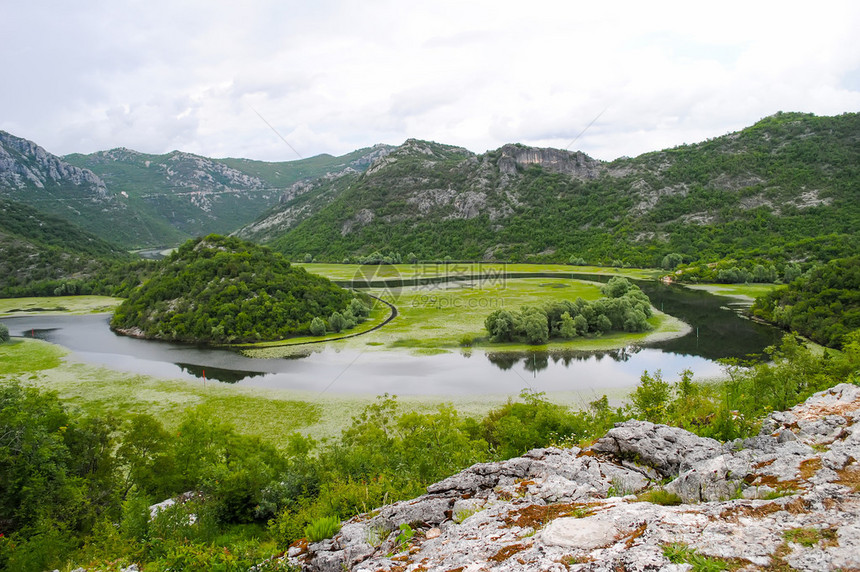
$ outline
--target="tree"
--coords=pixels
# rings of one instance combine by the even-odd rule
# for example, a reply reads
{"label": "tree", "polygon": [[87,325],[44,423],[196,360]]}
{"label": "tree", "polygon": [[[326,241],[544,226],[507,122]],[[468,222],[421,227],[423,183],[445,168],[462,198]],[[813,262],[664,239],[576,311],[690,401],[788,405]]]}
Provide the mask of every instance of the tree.
{"label": "tree", "polygon": [[671,385],[662,379],[662,373],[658,369],[652,378],[645,370],[640,379],[640,383],[631,395],[633,410],[635,416],[654,423],[664,423],[671,395]]}
{"label": "tree", "polygon": [[329,319],[329,325],[331,329],[335,332],[340,332],[345,328],[347,323],[345,318],[341,313],[336,311],[331,316]]}
{"label": "tree", "polygon": [[588,321],[582,314],[576,316],[573,320],[575,326],[578,334],[582,336],[586,334],[588,330]]}
{"label": "tree", "polygon": [[489,333],[492,341],[499,342],[511,341],[513,336],[514,328],[514,317],[509,311],[500,309],[493,312],[485,319],[485,327]]}
{"label": "tree", "polygon": [[326,330],[326,326],[324,321],[319,317],[315,317],[311,322],[309,329],[311,334],[315,336],[321,336],[325,334]]}
{"label": "tree", "polygon": [[545,313],[538,308],[523,308],[517,329],[521,334],[526,342],[532,344],[543,344],[547,342],[549,338],[549,331],[547,318]]}
{"label": "tree", "polygon": [[610,298],[618,298],[628,293],[634,286],[630,281],[625,278],[617,276],[613,276],[601,289],[601,292],[606,296]]}
{"label": "tree", "polygon": [[662,260],[661,265],[663,269],[668,270],[674,270],[679,265],[683,262],[683,258],[681,254],[677,253],[670,253],[665,256]]}
{"label": "tree", "polygon": [[559,328],[559,334],[562,338],[569,339],[575,338],[578,334],[577,326],[574,318],[572,318],[568,312],[564,312],[561,316],[561,322]]}

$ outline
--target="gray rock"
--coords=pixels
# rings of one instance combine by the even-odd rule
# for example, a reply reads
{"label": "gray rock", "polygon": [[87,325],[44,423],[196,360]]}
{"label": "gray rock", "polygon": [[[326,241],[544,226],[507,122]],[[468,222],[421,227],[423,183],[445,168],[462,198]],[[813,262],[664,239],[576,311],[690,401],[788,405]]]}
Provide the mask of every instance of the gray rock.
{"label": "gray rock", "polygon": [[676,476],[681,471],[705,460],[715,458],[723,453],[723,447],[719,442],[713,439],[699,437],[685,430],[664,425],[656,425],[650,422],[633,420],[618,424],[592,446],[592,450],[612,454],[618,457],[653,469],[662,477]]}
{"label": "gray rock", "polygon": [[559,518],[551,522],[541,533],[541,540],[548,545],[589,550],[613,543],[619,531],[615,524],[611,521],[596,517],[588,518]]}
{"label": "gray rock", "polygon": [[[389,570],[540,571],[691,570],[691,564],[671,564],[663,554],[663,546],[676,542],[703,556],[749,562],[748,568],[770,566],[774,558],[802,570],[860,569],[860,492],[839,482],[843,470],[860,458],[860,424],[848,423],[860,408],[860,391],[836,389],[816,395],[787,414],[772,414],[767,431],[755,438],[725,446],[674,428],[639,422],[621,423],[589,450],[537,449],[513,460],[475,465],[428,488],[428,495],[382,508],[374,518],[354,518],[330,541],[311,545],[309,554],[289,559],[307,570]],[[611,487],[615,496],[654,486],[646,474],[668,475],[680,473],[666,488],[690,503],[675,507],[636,501],[632,495],[607,497]],[[408,551],[395,552],[396,527],[403,522],[417,522],[433,527],[424,535],[416,534]],[[786,541],[786,532],[802,528],[820,530],[822,540],[809,547]],[[840,432],[830,444],[810,447],[822,435],[832,435],[837,426]],[[368,530],[387,537],[368,543]],[[455,517],[456,513],[471,514],[463,520]],[[808,432],[797,429],[804,425],[815,429]]]}

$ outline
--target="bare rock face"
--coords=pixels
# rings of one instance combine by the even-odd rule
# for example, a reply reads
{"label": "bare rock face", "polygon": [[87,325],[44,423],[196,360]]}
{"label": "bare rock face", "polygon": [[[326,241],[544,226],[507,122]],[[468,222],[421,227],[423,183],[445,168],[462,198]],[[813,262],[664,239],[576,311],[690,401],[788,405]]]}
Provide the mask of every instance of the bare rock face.
{"label": "bare rock face", "polygon": [[106,199],[108,196],[104,182],[90,170],[78,168],[49,153],[45,149],[31,141],[0,131],[0,186],[20,190],[29,184],[39,189],[44,189],[46,185],[72,184],[91,194],[96,199]]}
{"label": "bare rock face", "polygon": [[595,179],[604,169],[601,163],[580,152],[572,152],[564,150],[548,148],[536,148],[510,144],[501,147],[501,156],[498,162],[499,169],[503,174],[510,175],[516,174],[517,166],[524,167],[529,165],[536,164],[551,172],[563,173],[579,179]]}
{"label": "bare rock face", "polygon": [[[829,570],[860,568],[860,399],[859,387],[843,384],[815,395],[790,411],[774,413],[765,422],[760,436],[723,445],[676,428],[635,421],[621,423],[589,449],[538,449],[506,462],[477,464],[428,488],[427,495],[386,506],[376,513],[352,518],[333,539],[290,550],[289,561],[307,571],[540,571],[689,570],[693,567],[678,552],[709,558],[749,570],[771,567],[778,569]],[[641,501],[633,494],[657,488],[666,477],[674,479],[663,487],[683,498],[684,504],[670,507]],[[408,542],[396,542],[400,524],[407,524],[416,532]]]}

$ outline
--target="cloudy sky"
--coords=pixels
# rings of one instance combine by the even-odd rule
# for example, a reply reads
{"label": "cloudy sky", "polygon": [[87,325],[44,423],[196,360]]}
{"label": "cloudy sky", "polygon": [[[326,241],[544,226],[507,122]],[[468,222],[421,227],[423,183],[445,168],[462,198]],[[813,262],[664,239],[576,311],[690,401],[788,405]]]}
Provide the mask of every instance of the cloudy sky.
{"label": "cloudy sky", "polygon": [[398,144],[411,137],[459,145],[480,153],[508,142],[576,149],[606,160],[722,135],[781,110],[829,115],[860,110],[860,2],[637,2],[381,1],[162,1],[48,2],[0,0],[0,16],[3,22],[0,129],[35,141],[53,153],[90,152],[122,146],[155,154],[177,149],[215,157],[228,156],[280,161],[323,153],[340,154],[379,142]]}

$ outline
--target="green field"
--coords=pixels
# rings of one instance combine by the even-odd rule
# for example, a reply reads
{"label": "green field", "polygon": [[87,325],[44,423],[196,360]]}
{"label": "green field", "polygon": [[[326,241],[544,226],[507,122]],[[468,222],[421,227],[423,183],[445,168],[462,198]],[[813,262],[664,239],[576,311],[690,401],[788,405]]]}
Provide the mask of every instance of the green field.
{"label": "green field", "polygon": [[106,312],[110,312],[121,303],[122,299],[104,296],[61,296],[55,297],[10,298],[0,299],[0,317],[7,317],[38,314],[46,315],[55,314],[82,314]]}
{"label": "green field", "polygon": [[734,298],[744,301],[752,302],[757,298],[766,294],[780,286],[776,284],[764,283],[762,284],[702,284],[690,285],[686,284],[683,286],[697,290],[703,290],[717,295]]}
{"label": "green field", "polygon": [[370,278],[376,279],[413,278],[433,278],[443,276],[478,276],[487,275],[494,277],[506,273],[556,273],[561,275],[582,274],[592,274],[604,276],[618,275],[636,279],[652,279],[662,275],[661,271],[653,269],[619,268],[592,266],[578,266],[559,264],[535,264],[485,263],[481,262],[471,263],[420,263],[413,264],[369,265],[314,263],[293,263],[305,268],[309,271],[337,281]]}
{"label": "green field", "polygon": [[[656,311],[650,322],[654,329],[645,333],[617,333],[596,337],[589,337],[568,341],[555,341],[543,346],[509,343],[503,344],[489,343],[484,325],[485,316],[498,309],[516,310],[525,305],[539,305],[556,300],[583,298],[591,301],[602,296],[599,283],[567,278],[517,278],[466,282],[455,282],[406,287],[402,289],[368,289],[367,291],[394,304],[398,310],[398,316],[380,329],[364,335],[330,343],[335,347],[364,348],[379,351],[397,349],[406,349],[422,353],[437,353],[465,346],[482,349],[518,351],[569,349],[594,350],[617,348],[634,343],[680,335],[688,331],[686,325],[674,318]],[[245,350],[245,354],[254,357],[278,357],[295,353],[296,347],[280,346]]]}

